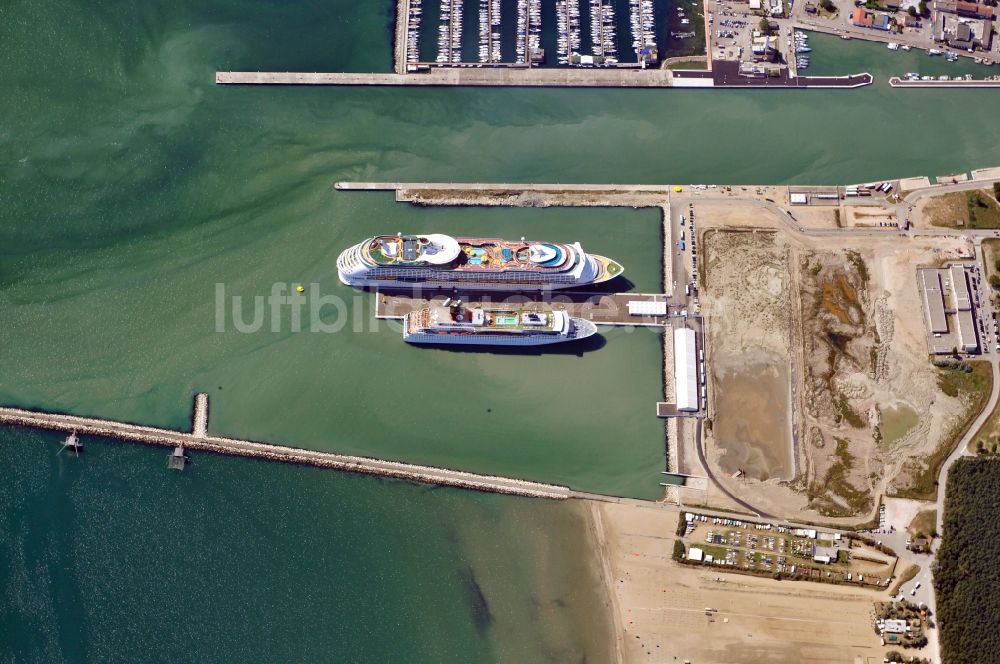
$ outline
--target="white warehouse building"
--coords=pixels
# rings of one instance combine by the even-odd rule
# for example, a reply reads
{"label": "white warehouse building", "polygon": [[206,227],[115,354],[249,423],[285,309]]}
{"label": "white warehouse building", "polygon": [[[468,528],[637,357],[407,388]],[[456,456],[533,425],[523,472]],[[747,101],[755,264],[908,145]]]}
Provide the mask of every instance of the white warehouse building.
{"label": "white warehouse building", "polygon": [[699,411],[697,353],[695,332],[687,328],[675,328],[674,335],[675,391],[677,411]]}

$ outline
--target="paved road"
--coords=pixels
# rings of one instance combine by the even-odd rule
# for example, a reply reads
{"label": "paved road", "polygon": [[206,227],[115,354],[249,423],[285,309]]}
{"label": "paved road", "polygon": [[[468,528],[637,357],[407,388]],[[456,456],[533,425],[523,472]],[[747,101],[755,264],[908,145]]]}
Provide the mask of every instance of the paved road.
{"label": "paved road", "polygon": [[705,456],[702,434],[702,422],[701,418],[696,418],[695,443],[699,460],[706,474],[716,487],[726,495],[731,500],[750,512],[760,517],[767,519],[774,519],[775,517],[753,506],[735,495],[731,492],[718,480],[713,471]]}

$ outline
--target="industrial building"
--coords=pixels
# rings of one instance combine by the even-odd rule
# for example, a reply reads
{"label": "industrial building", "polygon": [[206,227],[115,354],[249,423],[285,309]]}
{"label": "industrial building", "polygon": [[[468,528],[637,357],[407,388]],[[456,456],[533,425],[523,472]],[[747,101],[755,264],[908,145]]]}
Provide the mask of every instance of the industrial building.
{"label": "industrial building", "polygon": [[686,328],[674,328],[675,389],[676,405],[677,410],[690,412],[699,410],[698,373],[696,338],[694,330]]}
{"label": "industrial building", "polygon": [[952,265],[950,269],[950,275],[954,307],[958,311],[967,311],[971,310],[972,306],[967,277],[964,267],[960,265]]}
{"label": "industrial building", "polygon": [[963,352],[970,353],[978,351],[979,347],[975,327],[975,323],[972,311],[959,311],[956,315],[958,342],[957,347]]}
{"label": "industrial building", "polygon": [[973,308],[973,300],[965,266],[957,264],[942,268],[923,268],[918,271],[919,282],[929,334],[929,344],[932,354],[945,354],[957,351],[965,353],[974,353],[980,349],[976,329],[976,317]]}
{"label": "industrial building", "polygon": [[923,294],[926,314],[930,331],[935,334],[946,334],[948,330],[944,307],[944,301],[939,271],[935,269],[926,269],[920,271],[923,284]]}

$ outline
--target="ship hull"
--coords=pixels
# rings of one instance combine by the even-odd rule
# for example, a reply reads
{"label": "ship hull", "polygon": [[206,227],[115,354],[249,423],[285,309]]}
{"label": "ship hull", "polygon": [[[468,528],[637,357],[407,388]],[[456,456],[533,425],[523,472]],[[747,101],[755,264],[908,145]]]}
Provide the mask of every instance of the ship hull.
{"label": "ship hull", "polygon": [[357,288],[414,289],[462,289],[482,291],[516,292],[523,291],[544,291],[585,286],[609,281],[624,273],[624,269],[619,263],[606,257],[590,254],[586,256],[587,268],[571,276],[564,273],[551,275],[539,272],[492,271],[494,272],[422,268],[414,268],[410,274],[401,274],[398,269],[392,274],[378,274],[382,268],[360,264],[356,257],[357,247],[352,247],[342,252],[338,259],[338,278],[343,284]]}
{"label": "ship hull", "polygon": [[577,318],[572,318],[572,330],[567,334],[535,335],[493,334],[485,332],[462,334],[438,334],[422,332],[410,332],[404,328],[403,338],[406,343],[421,345],[509,346],[522,347],[548,345],[569,342],[584,339],[596,334],[596,326],[589,321]]}

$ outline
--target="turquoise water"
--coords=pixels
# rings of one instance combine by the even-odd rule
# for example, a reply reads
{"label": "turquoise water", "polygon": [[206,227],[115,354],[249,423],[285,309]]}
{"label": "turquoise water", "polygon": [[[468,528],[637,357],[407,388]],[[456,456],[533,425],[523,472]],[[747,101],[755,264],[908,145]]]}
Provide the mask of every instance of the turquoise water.
{"label": "turquoise water", "polygon": [[[0,5],[0,76],[5,83],[0,109],[0,402],[185,427],[193,391],[211,392],[213,431],[308,446],[508,473],[623,495],[656,496],[663,459],[663,431],[651,408],[661,391],[659,338],[648,330],[603,332],[601,345],[542,355],[476,354],[409,348],[390,326],[374,327],[370,296],[357,299],[335,279],[334,258],[343,247],[371,233],[437,229],[572,241],[621,261],[637,291],[659,285],[658,217],[648,210],[420,210],[394,203],[389,195],[333,192],[335,180],[792,183],[865,181],[902,175],[933,175],[999,164],[996,91],[892,91],[887,75],[952,65],[859,43],[815,38],[814,73],[871,70],[880,84],[856,91],[759,91],[281,88],[219,88],[212,83],[215,69],[390,71],[391,2],[89,2],[17,0]],[[3,521],[5,585],[0,653],[14,659],[154,659],[159,641],[178,659],[266,652],[274,659],[316,659],[346,639],[342,659],[467,660],[602,660],[601,645],[581,646],[583,637],[603,634],[601,599],[567,594],[596,584],[554,581],[538,614],[544,579],[581,575],[582,517],[567,507],[443,491],[229,459],[197,458],[190,473],[166,475],[162,451],[95,445],[79,468],[54,457],[54,438],[6,429]],[[274,283],[297,284],[345,299],[345,308],[321,316],[351,323],[342,334],[293,333],[287,312],[275,332],[216,332],[216,283],[230,296],[267,296]],[[469,607],[482,605],[463,575],[470,568],[499,620],[483,632]]]}

